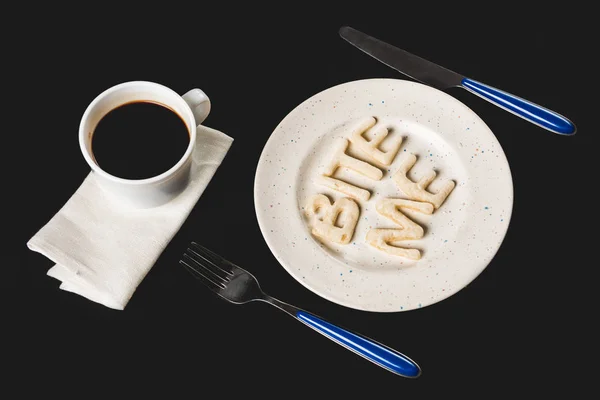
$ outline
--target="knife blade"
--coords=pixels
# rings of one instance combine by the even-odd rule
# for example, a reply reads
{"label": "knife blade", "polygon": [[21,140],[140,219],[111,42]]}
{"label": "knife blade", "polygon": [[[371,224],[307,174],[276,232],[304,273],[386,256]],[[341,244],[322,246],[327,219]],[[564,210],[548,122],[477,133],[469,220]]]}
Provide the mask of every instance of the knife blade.
{"label": "knife blade", "polygon": [[360,50],[392,68],[416,80],[434,87],[441,90],[453,87],[460,86],[464,77],[450,70],[428,61],[422,58],[358,31],[350,27],[342,27],[340,30],[341,37]]}
{"label": "knife blade", "polygon": [[377,39],[348,26],[344,26],[339,31],[340,36],[355,47],[386,65],[416,80],[440,90],[456,87],[461,87],[478,96],[528,121],[552,132],[563,135],[572,135],[576,133],[576,127],[569,119],[553,111],[509,93],[469,78]]}

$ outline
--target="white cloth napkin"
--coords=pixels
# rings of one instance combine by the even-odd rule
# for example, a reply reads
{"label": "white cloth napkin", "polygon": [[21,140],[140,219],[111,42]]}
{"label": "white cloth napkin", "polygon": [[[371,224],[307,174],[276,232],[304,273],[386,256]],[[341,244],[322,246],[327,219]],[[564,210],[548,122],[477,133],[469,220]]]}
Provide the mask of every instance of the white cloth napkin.
{"label": "white cloth napkin", "polygon": [[189,184],[181,194],[169,203],[152,209],[137,210],[121,207],[111,199],[97,183],[94,174],[90,173],[79,188],[55,216],[32,237],[27,244],[30,249],[40,253],[57,264],[48,271],[48,275],[62,281],[60,288],[80,295],[111,308],[123,310],[138,286],[187,217],[207,186],[231,146],[233,139],[223,133],[207,127],[199,126],[197,132],[196,150],[194,154]]}

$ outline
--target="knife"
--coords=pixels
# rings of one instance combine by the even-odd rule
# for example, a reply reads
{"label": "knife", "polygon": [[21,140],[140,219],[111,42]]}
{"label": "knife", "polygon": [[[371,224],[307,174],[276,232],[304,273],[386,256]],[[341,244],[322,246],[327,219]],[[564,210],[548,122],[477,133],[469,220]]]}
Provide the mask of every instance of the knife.
{"label": "knife", "polygon": [[374,38],[348,26],[343,26],[339,32],[340,36],[351,44],[367,54],[394,69],[416,80],[441,90],[453,87],[461,87],[498,106],[530,122],[557,134],[564,135],[573,135],[577,132],[575,125],[567,118],[553,111],[519,97],[464,76],[398,48]]}

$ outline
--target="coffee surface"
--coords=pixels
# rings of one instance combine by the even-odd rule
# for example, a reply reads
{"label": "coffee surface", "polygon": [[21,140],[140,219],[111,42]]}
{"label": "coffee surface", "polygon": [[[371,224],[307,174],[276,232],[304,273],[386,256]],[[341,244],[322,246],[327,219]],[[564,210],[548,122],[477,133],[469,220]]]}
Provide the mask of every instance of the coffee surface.
{"label": "coffee surface", "polygon": [[103,171],[118,177],[128,179],[145,179],[159,175],[174,166],[182,157],[188,148],[190,137],[188,129],[185,123],[177,113],[160,104],[149,102],[133,102],[121,106],[112,110],[103,117],[97,125],[92,136],[92,152],[96,162]]}

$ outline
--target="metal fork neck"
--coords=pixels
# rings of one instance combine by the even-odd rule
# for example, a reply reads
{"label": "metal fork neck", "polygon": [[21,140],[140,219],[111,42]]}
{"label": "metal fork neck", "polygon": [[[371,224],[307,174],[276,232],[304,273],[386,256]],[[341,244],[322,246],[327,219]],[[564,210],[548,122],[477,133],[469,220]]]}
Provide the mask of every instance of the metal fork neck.
{"label": "metal fork neck", "polygon": [[263,297],[257,300],[262,301],[270,304],[295,317],[296,317],[298,311],[302,310],[289,304],[272,297],[265,294]]}

